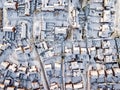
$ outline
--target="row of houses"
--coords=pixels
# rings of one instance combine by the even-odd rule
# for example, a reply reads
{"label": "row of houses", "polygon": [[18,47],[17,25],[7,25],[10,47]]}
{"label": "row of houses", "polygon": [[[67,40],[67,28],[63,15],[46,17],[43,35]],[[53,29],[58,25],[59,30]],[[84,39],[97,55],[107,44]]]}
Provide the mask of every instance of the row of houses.
{"label": "row of houses", "polygon": [[[114,7],[115,3],[114,1],[106,1],[104,0],[100,2],[92,1],[91,2],[90,6],[89,21],[89,29],[91,30],[88,30],[93,32],[91,33],[95,33],[89,36],[90,38],[107,38],[111,36],[111,34],[114,30],[112,28],[114,24],[114,13],[115,11],[113,5]],[[94,7],[96,6],[99,8]],[[87,34],[89,35],[89,33]],[[95,27],[96,26],[98,27]]]}
{"label": "row of houses", "polygon": [[65,67],[64,72],[65,83],[64,81],[66,90],[70,90],[75,89],[75,90],[80,89],[80,90],[84,88],[85,87],[84,84],[85,86],[84,82],[83,78],[85,78],[81,76],[81,72],[80,63],[79,63],[75,61],[71,62],[68,62],[64,63],[64,69]]}
{"label": "row of houses", "polygon": [[2,75],[0,76],[4,78],[2,79],[1,77],[0,82],[0,89],[13,90],[17,90],[21,89],[19,90],[23,89],[21,90],[32,89],[39,89],[37,90],[41,89],[39,88],[42,87],[42,83],[40,83],[41,81],[40,77],[38,73],[38,68],[35,66],[28,66],[30,67],[21,65],[18,66],[17,64],[6,61],[2,61],[0,67],[1,65],[1,70],[2,70],[0,75]]}
{"label": "row of houses", "polygon": [[90,82],[91,86],[90,84],[91,89],[95,90],[93,89],[97,88],[96,89],[104,90],[105,87],[106,89],[107,90],[107,88],[110,89],[116,89],[114,90],[119,89],[120,89],[120,88],[118,85],[116,88],[117,83],[119,86],[120,77],[119,79],[120,73],[120,68],[118,67],[113,67],[108,69],[104,69],[100,68],[102,69],[96,69],[98,70],[94,69],[90,70],[89,73]]}

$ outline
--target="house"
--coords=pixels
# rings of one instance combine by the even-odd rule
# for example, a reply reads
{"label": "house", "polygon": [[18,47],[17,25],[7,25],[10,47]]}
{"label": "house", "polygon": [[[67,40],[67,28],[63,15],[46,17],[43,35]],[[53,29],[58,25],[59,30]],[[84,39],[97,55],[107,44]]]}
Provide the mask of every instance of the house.
{"label": "house", "polygon": [[50,88],[50,90],[56,90],[54,89],[60,90],[60,89],[57,83],[51,83]]}
{"label": "house", "polygon": [[64,6],[58,4],[54,4],[54,9],[57,10],[64,10]]}
{"label": "house", "polygon": [[37,39],[41,38],[40,37],[41,31],[43,24],[42,27],[40,23],[42,22],[36,21],[33,25],[33,37]]}
{"label": "house", "polygon": [[17,69],[20,71],[24,72],[25,73],[27,69],[27,67],[23,66],[21,66]]}
{"label": "house", "polygon": [[16,54],[18,55],[24,52],[22,48],[23,47],[19,47],[15,49]]}
{"label": "house", "polygon": [[27,37],[27,24],[23,22],[21,24],[21,38],[23,39]]}
{"label": "house", "polygon": [[89,49],[88,47],[88,52],[93,55],[96,55],[96,48],[94,47],[90,47]]}
{"label": "house", "polygon": [[93,39],[92,41],[92,45],[96,47],[101,47],[101,39]]}
{"label": "house", "polygon": [[31,66],[29,70],[29,72],[38,72],[38,68],[35,66]]}
{"label": "house", "polygon": [[90,74],[91,79],[97,79],[98,77],[98,71],[96,70],[92,70],[91,69]]}
{"label": "house", "polygon": [[120,68],[113,68],[113,72],[114,76],[120,76]]}
{"label": "house", "polygon": [[32,50],[31,46],[27,46],[25,47],[24,47],[23,51],[26,53],[30,53]]}
{"label": "house", "polygon": [[52,70],[52,65],[50,64],[45,64],[44,68],[49,71],[50,70]]}
{"label": "house", "polygon": [[104,10],[103,13],[103,22],[111,22],[111,15],[110,10]]}
{"label": "house", "polygon": [[28,16],[30,15],[30,1],[32,0],[25,0],[25,15]]}
{"label": "house", "polygon": [[16,30],[14,26],[5,26],[4,28],[3,26],[3,31],[8,32],[15,32],[15,30]]}
{"label": "house", "polygon": [[[107,49],[104,49],[104,55],[111,55],[113,53],[113,49],[111,48]],[[115,52],[114,53],[115,55]]]}
{"label": "house", "polygon": [[72,75],[72,71],[68,70],[66,70],[65,75],[67,77],[71,77]]}
{"label": "house", "polygon": [[5,69],[9,67],[10,63],[6,61],[2,62],[1,63],[1,67],[2,65]]}
{"label": "house", "polygon": [[105,38],[110,37],[110,31],[99,31],[99,37]]}
{"label": "house", "polygon": [[61,70],[61,64],[59,63],[55,63],[55,70]]}
{"label": "house", "polygon": [[16,2],[5,2],[4,5],[6,9],[12,9],[16,10],[18,7],[18,3]]}
{"label": "house", "polygon": [[[101,3],[91,2],[90,5],[90,9],[94,9],[95,10],[100,11],[104,9]],[[100,0],[100,1],[101,1],[102,0]]]}
{"label": "house", "polygon": [[71,76],[67,76],[66,78],[65,76],[65,83],[71,83],[72,81],[72,80]]}
{"label": "house", "polygon": [[39,89],[40,87],[39,83],[37,82],[32,82],[32,89]]}
{"label": "house", "polygon": [[107,78],[106,76],[106,82],[112,83],[113,81],[113,73],[112,69],[108,69],[106,70],[106,74]]}
{"label": "house", "polygon": [[102,24],[102,31],[109,31],[110,29],[109,30],[109,25],[108,24],[104,24],[103,26]]}
{"label": "house", "polygon": [[111,0],[104,0],[104,7],[111,7]]}
{"label": "house", "polygon": [[45,53],[45,57],[48,58],[49,56],[49,58],[53,56],[54,56],[54,52],[49,50],[46,52]]}
{"label": "house", "polygon": [[55,27],[55,34],[62,34],[66,35],[67,33],[66,29],[67,31],[67,28],[65,27]]}
{"label": "house", "polygon": [[46,50],[48,49],[47,43],[44,41],[42,43],[43,48]]}
{"label": "house", "polygon": [[73,86],[72,88],[72,84],[69,83],[65,85],[66,90],[72,90]]}
{"label": "house", "polygon": [[99,76],[97,80],[97,82],[99,82],[100,83],[105,81],[105,70],[101,69],[99,71],[98,69],[98,74]]}
{"label": "house", "polygon": [[72,54],[72,49],[65,46],[65,53],[68,54]]}
{"label": "house", "polygon": [[4,84],[0,83],[0,89],[4,90],[5,86]]}
{"label": "house", "polygon": [[9,85],[11,82],[11,80],[9,79],[5,79],[4,83],[5,85]]}
{"label": "house", "polygon": [[102,48],[106,48],[110,47],[111,43],[110,45],[110,41],[106,40],[108,41],[103,41],[102,44]]}
{"label": "house", "polygon": [[85,48],[80,48],[81,52],[81,54],[87,54],[87,49]]}
{"label": "house", "polygon": [[9,85],[9,88],[8,86],[6,90],[15,90],[15,87],[10,87]]}
{"label": "house", "polygon": [[112,55],[108,56],[105,56],[104,59],[105,63],[113,62]]}
{"label": "house", "polygon": [[85,64],[82,62],[79,63],[79,68],[82,70],[86,69],[85,68]]}
{"label": "house", "polygon": [[74,46],[73,44],[73,54],[80,54],[80,50],[79,46]]}
{"label": "house", "polygon": [[20,85],[20,81],[18,80],[17,82],[15,79],[14,84],[14,86],[17,87]]}
{"label": "house", "polygon": [[105,70],[101,69],[102,70],[98,70],[98,73],[99,77],[105,77]]}
{"label": "house", "polygon": [[92,41],[94,39],[88,39],[87,42],[87,48],[94,46],[91,44],[93,44]]}
{"label": "house", "polygon": [[[80,76],[80,71],[78,70],[74,70],[72,71],[73,73],[73,77],[75,77]],[[81,77],[79,77],[79,78],[80,78]]]}
{"label": "house", "polygon": [[79,67],[78,62],[76,61],[72,62],[71,61],[71,65],[72,69],[78,69]]}
{"label": "house", "polygon": [[78,89],[82,89],[83,87],[83,83],[81,82],[79,83],[77,83],[73,84],[73,86],[74,90]]}
{"label": "house", "polygon": [[103,60],[104,59],[103,50],[104,49],[97,49],[97,57],[99,60]]}
{"label": "house", "polygon": [[92,2],[98,3],[102,3],[104,1],[102,0],[93,0]]}
{"label": "house", "polygon": [[54,6],[45,6],[47,7],[42,7],[42,11],[46,11],[53,12],[54,10]]}
{"label": "house", "polygon": [[13,63],[14,64],[9,65],[8,69],[13,71],[14,73],[17,69],[17,65]]}
{"label": "house", "polygon": [[106,72],[107,77],[109,77],[113,76],[113,72],[112,69],[108,69],[104,72]]}

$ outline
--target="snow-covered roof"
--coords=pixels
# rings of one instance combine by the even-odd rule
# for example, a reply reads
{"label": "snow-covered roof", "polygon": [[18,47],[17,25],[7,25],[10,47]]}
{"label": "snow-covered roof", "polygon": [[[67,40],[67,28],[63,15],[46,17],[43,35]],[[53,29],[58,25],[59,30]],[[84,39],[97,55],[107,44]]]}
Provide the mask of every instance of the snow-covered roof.
{"label": "snow-covered roof", "polygon": [[83,88],[83,83],[82,82],[80,83],[73,84],[74,89],[79,89]]}

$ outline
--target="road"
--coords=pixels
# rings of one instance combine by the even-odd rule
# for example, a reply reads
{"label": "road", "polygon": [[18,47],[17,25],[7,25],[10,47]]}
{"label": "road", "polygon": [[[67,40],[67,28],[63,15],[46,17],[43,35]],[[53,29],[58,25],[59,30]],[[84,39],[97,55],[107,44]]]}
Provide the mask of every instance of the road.
{"label": "road", "polygon": [[[31,37],[29,41],[30,41],[31,46],[34,51],[35,49],[35,52],[34,52],[36,56],[35,60],[39,63],[40,67],[40,72],[39,73],[41,76],[41,78],[43,82],[42,82],[45,90],[50,90],[50,88],[47,78],[46,74],[43,63],[38,52],[37,48],[35,46],[35,40],[33,36],[33,31],[32,29],[31,36]],[[37,22],[34,20],[33,18],[33,22]],[[36,17],[35,14],[34,17]],[[33,29],[34,29],[34,28],[33,27]]]}
{"label": "road", "polygon": [[46,90],[50,90],[49,86],[46,75],[44,67],[41,59],[39,55],[36,47],[35,46],[34,41],[31,45],[33,50],[35,50],[35,52],[34,52],[36,56],[36,60],[39,64],[40,66],[40,70],[42,70],[38,73],[41,75],[41,78],[43,82],[42,82],[45,89]]}

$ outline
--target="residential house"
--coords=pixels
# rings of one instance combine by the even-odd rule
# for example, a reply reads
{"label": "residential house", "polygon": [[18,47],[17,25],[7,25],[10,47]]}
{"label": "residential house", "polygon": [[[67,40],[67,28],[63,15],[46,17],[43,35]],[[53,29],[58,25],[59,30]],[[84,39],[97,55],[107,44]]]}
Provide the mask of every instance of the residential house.
{"label": "residential house", "polygon": [[105,70],[101,69],[99,70],[98,71],[99,79],[98,77],[97,82],[101,82],[100,83],[105,81]]}
{"label": "residential house", "polygon": [[104,24],[103,26],[102,24],[102,31],[109,31],[109,25],[108,24]]}
{"label": "residential house", "polygon": [[60,89],[57,83],[52,83],[50,86],[50,90],[56,90],[54,89],[60,90]]}
{"label": "residential house", "polygon": [[87,54],[87,49],[85,48],[80,48],[81,52],[81,54]]}
{"label": "residential house", "polygon": [[92,45],[99,48],[101,47],[101,39],[93,39],[92,41]]}
{"label": "residential house", "polygon": [[27,46],[23,48],[23,51],[26,53],[30,53],[32,51],[31,46]]}
{"label": "residential house", "polygon": [[0,83],[0,89],[4,90],[5,86],[4,84]]}
{"label": "residential house", "polygon": [[112,69],[107,69],[106,72],[107,77],[106,80],[108,82],[113,82],[113,73]]}
{"label": "residential house", "polygon": [[67,47],[66,45],[65,48],[65,53],[69,55],[70,54],[71,56],[72,52],[72,49]]}
{"label": "residential house", "polygon": [[7,87],[7,89],[5,90],[15,90],[15,87]]}
{"label": "residential house", "polygon": [[73,89],[72,84],[69,83],[65,85],[66,90],[72,90]]}
{"label": "residential house", "polygon": [[104,7],[109,8],[111,7],[111,2],[114,2],[111,0],[104,0]]}
{"label": "residential house", "polygon": [[5,85],[7,86],[8,85],[12,82],[11,81],[10,79],[5,79],[4,84]]}
{"label": "residential house", "polygon": [[29,72],[38,72],[38,68],[35,66],[31,66],[29,70]]}
{"label": "residential house", "polygon": [[23,39],[27,37],[27,24],[23,22],[21,24],[21,38]]}
{"label": "residential house", "polygon": [[20,66],[18,69],[18,70],[24,72],[22,73],[26,73],[27,67],[23,66]]}
{"label": "residential house", "polygon": [[113,72],[114,76],[120,76],[120,68],[113,68]]}
{"label": "residential house", "polygon": [[113,50],[114,49],[110,48],[108,49],[104,49],[104,55],[111,55]]}
{"label": "residential house", "polygon": [[28,16],[30,15],[30,1],[32,0],[25,0],[25,15]]}
{"label": "residential house", "polygon": [[1,61],[1,66],[2,66],[6,69],[9,67],[10,63],[6,61],[2,62]]}
{"label": "residential house", "polygon": [[111,15],[110,10],[104,10],[103,15],[103,22],[111,22]]}
{"label": "residential house", "polygon": [[55,27],[55,34],[62,34],[66,35],[67,33],[66,29],[67,31],[67,28],[65,27]]}
{"label": "residential house", "polygon": [[17,69],[17,65],[13,63],[14,64],[9,65],[8,69],[13,71],[14,73]]}
{"label": "residential house", "polygon": [[40,87],[39,83],[37,82],[32,82],[32,89],[39,89]]}
{"label": "residential house", "polygon": [[96,55],[96,48],[95,47],[92,47],[88,48],[89,55],[90,54],[94,56]]}
{"label": "residential house", "polygon": [[74,46],[73,44],[73,54],[80,54],[80,50],[79,46]]}
{"label": "residential house", "polygon": [[74,69],[79,69],[79,66],[77,61],[73,61],[75,62],[71,62],[71,68]]}
{"label": "residential house", "polygon": [[3,31],[8,32],[15,32],[15,30],[16,30],[14,26],[5,26],[4,28],[3,26]]}
{"label": "residential house", "polygon": [[112,55],[108,55],[110,56],[105,56],[104,59],[105,64],[106,63],[113,62]]}
{"label": "residential house", "polygon": [[83,87],[83,83],[81,82],[79,83],[77,83],[73,84],[73,86],[74,90],[82,89]]}
{"label": "residential house", "polygon": [[110,41],[103,41],[102,44],[102,48],[106,48],[110,47],[111,43],[110,45]]}
{"label": "residential house", "polygon": [[92,70],[90,71],[90,75],[91,83],[97,82],[96,81],[98,78],[98,71],[96,70]]}
{"label": "residential house", "polygon": [[44,66],[46,70],[49,70],[47,71],[52,70],[52,65],[50,64],[45,64],[45,66]]}
{"label": "residential house", "polygon": [[12,9],[16,10],[18,7],[18,3],[16,2],[5,2],[4,4],[5,8],[10,9]]}

